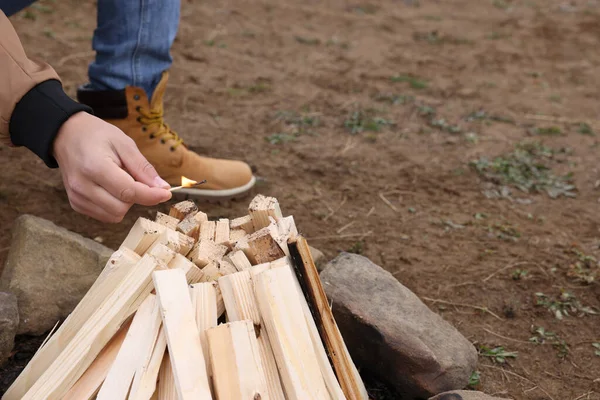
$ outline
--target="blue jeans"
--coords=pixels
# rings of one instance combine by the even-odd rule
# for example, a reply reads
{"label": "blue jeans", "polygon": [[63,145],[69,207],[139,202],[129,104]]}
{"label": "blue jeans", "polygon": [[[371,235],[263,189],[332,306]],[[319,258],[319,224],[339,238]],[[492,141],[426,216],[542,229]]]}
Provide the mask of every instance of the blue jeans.
{"label": "blue jeans", "polygon": [[[90,65],[88,71],[90,88],[98,90],[122,90],[128,85],[142,87],[150,99],[163,71],[171,67],[172,61],[170,50],[178,30],[180,14],[180,0],[98,0],[97,28],[94,32],[92,46],[96,53],[95,59]],[[34,0],[0,0],[0,9],[10,16],[34,2]]]}

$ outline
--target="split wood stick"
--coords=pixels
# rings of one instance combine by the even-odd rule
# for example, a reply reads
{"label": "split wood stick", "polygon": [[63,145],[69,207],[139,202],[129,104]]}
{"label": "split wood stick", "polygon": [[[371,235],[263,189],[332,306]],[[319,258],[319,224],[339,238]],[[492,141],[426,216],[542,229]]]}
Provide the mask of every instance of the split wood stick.
{"label": "split wood stick", "polygon": [[288,216],[283,218],[276,222],[273,220],[269,227],[272,235],[275,240],[279,245],[284,252],[286,256],[290,256],[287,244],[289,240],[294,238],[298,235],[298,231],[295,224],[293,216]]}
{"label": "split wood stick", "polygon": [[236,250],[228,254],[226,258],[233,264],[237,271],[242,271],[251,268],[251,264],[244,252],[240,250]]}
{"label": "split wood stick", "polygon": [[230,227],[228,219],[221,219],[216,222],[215,235],[215,242],[218,244],[222,244],[230,247]]}
{"label": "split wood stick", "polygon": [[198,211],[194,216],[193,218],[200,224],[203,222],[208,221],[208,217],[207,214],[201,211]]}
{"label": "split wood stick", "polygon": [[98,278],[73,311],[59,328],[37,352],[5,394],[3,400],[20,400],[25,394],[50,366],[81,329],[86,322],[116,289],[133,266],[140,260],[140,256],[128,249],[124,248],[114,253],[108,261],[104,269]]}
{"label": "split wood stick", "polygon": [[190,252],[195,243],[194,239],[180,232],[171,229],[165,228],[164,233],[163,231],[155,242],[158,243],[163,244],[179,254],[186,255]]}
{"label": "split wood stick", "polygon": [[246,231],[242,229],[230,229],[230,231],[228,245],[229,249],[234,248],[238,241],[243,238],[247,235]]}
{"label": "split wood stick", "polygon": [[250,215],[248,215],[234,219],[230,221],[230,229],[232,230],[236,230],[240,229],[244,230],[246,234],[250,234],[254,232],[254,227],[253,223],[252,218]]}
{"label": "split wood stick", "polygon": [[74,386],[72,386],[62,400],[87,400],[94,399],[106,377],[124,341],[130,325],[130,321],[122,326],[118,333],[114,336],[103,349],[82,376],[78,380]]}
{"label": "split wood stick", "polygon": [[155,242],[149,249],[147,253],[153,256],[158,260],[166,265],[168,265],[173,259],[177,253],[170,248],[165,245],[161,243]]}
{"label": "split wood stick", "polygon": [[190,215],[195,215],[198,211],[196,204],[192,201],[187,200],[182,202],[177,203],[171,206],[169,216],[173,217],[181,221],[186,217]]}
{"label": "split wood stick", "polygon": [[192,238],[196,241],[198,240],[200,231],[200,223],[193,217],[188,217],[179,222],[177,226],[177,231],[178,231]]}
{"label": "split wood stick", "polygon": [[259,193],[251,202],[249,206],[249,213],[252,218],[254,229],[254,231],[257,231],[268,226],[270,223],[269,217],[274,218],[276,222],[283,217],[279,204],[276,198],[272,197],[266,197],[260,194]]}
{"label": "split wood stick", "polygon": [[121,248],[127,248],[134,251],[141,256],[148,250],[151,245],[159,239],[159,238],[168,228],[155,222],[145,218],[138,218],[138,219],[121,245]]}
{"label": "split wood stick", "polygon": [[157,271],[152,275],[159,302],[168,345],[169,352],[178,394],[180,400],[211,400],[211,394],[198,330],[195,320],[195,312],[192,305],[184,273],[179,268],[163,271]]}
{"label": "split wood stick", "polygon": [[253,279],[261,272],[269,269],[282,268],[289,270],[293,278],[297,295],[300,300],[304,316],[309,332],[313,346],[325,384],[329,393],[329,398],[335,400],[345,400],[346,398],[336,377],[335,373],[327,355],[325,348],[322,342],[314,319],[311,313],[306,299],[302,291],[301,287],[291,263],[289,257],[285,257],[268,264],[263,264],[252,267],[251,272]]}
{"label": "split wood stick", "polygon": [[225,276],[219,279],[219,286],[221,290],[227,312],[228,321],[236,321],[249,320],[253,323],[258,342],[259,354],[263,368],[269,398],[273,400],[284,400],[285,398],[272,348],[268,337],[268,333],[264,326],[254,294],[250,270],[244,271]]}
{"label": "split wood stick", "polygon": [[202,268],[206,267],[211,261],[219,260],[223,258],[227,251],[228,250],[226,246],[216,244],[214,241],[205,239],[200,239],[200,241],[196,244],[192,250],[187,257],[199,267]]}
{"label": "split wood stick", "polygon": [[26,393],[23,399],[28,400],[47,399],[51,400],[60,399],[85,371],[127,318],[131,306],[140,298],[144,298],[149,295],[152,289],[151,280],[151,275],[157,266],[157,261],[151,256],[147,255],[131,268],[123,280],[116,285],[114,290],[84,324],[70,342],[31,388]]}
{"label": "split wood stick", "polygon": [[210,240],[214,241],[215,237],[216,226],[216,222],[214,221],[205,221],[201,223],[200,230],[200,240]]}
{"label": "split wood stick", "polygon": [[184,271],[188,283],[193,284],[202,281],[204,274],[196,265],[182,255],[178,253],[174,258],[167,266],[171,269],[180,269]]}
{"label": "split wood stick", "polygon": [[259,264],[273,261],[282,257],[286,255],[285,254],[279,245],[274,239],[269,228],[267,227],[259,230],[248,236],[245,240],[241,240],[236,244],[236,248],[242,250],[246,255],[252,264]]}
{"label": "split wood stick", "polygon": [[206,336],[206,330],[217,326],[218,315],[217,314],[217,296],[216,283],[212,282],[194,284],[190,288],[190,297],[195,310],[195,318],[197,327],[200,335],[200,339],[206,365],[208,375],[212,376],[208,354],[208,346]]}
{"label": "split wood stick", "polygon": [[175,230],[179,221],[179,220],[166,214],[159,212],[158,211],[155,220],[155,222],[159,223],[159,224],[171,229]]}
{"label": "split wood stick", "polygon": [[222,260],[212,261],[205,267],[202,270],[203,273],[202,282],[208,282],[217,281],[220,277],[228,275],[237,272],[234,266],[230,263],[226,261]]}
{"label": "split wood stick", "polygon": [[341,387],[346,397],[353,399],[369,399],[363,382],[354,364],[336,323],[314,262],[306,238],[299,236],[289,243],[292,258],[303,293],[306,293],[306,297],[309,307],[323,343],[331,360]]}
{"label": "split wood stick", "polygon": [[97,400],[126,400],[136,371],[140,366],[146,363],[146,358],[150,357],[157,337],[161,322],[157,300],[155,295],[149,294],[140,306],[133,319],[125,340],[98,394]]}
{"label": "split wood stick", "polygon": [[139,366],[136,371],[128,400],[149,400],[156,391],[156,385],[161,365],[163,360],[167,345],[166,337],[164,332],[164,328],[161,326],[150,357],[147,362]]}
{"label": "split wood stick", "polygon": [[175,382],[175,379],[169,354],[168,352],[164,354],[163,364],[162,363],[159,375],[158,388],[158,400],[179,400],[179,398]]}
{"label": "split wood stick", "polygon": [[207,335],[210,352],[211,365],[214,372],[214,380],[216,396],[220,400],[237,400],[244,399],[253,400],[258,399],[263,400],[272,399],[268,392],[258,347],[257,336],[251,320],[243,320],[220,325],[207,331]]}
{"label": "split wood stick", "polygon": [[286,394],[290,400],[320,400],[329,398],[329,394],[324,382],[304,316],[299,297],[291,294],[296,293],[296,288],[292,272],[285,268],[277,268],[259,273],[254,280],[256,297],[261,315],[265,324],[268,334],[281,375]]}

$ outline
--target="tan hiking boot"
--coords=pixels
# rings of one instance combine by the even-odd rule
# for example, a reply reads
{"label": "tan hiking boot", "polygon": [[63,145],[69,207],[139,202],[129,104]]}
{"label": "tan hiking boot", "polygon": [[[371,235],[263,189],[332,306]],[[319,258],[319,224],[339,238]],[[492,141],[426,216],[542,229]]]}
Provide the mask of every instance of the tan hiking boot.
{"label": "tan hiking boot", "polygon": [[118,127],[135,141],[141,152],[157,170],[161,177],[173,186],[181,185],[181,177],[197,181],[207,180],[205,184],[196,188],[188,188],[177,191],[192,197],[219,200],[237,197],[249,192],[256,180],[249,166],[245,162],[204,157],[188,149],[182,139],[163,122],[163,98],[169,74],[165,71],[154,92],[151,102],[148,101],[145,91],[141,88],[129,86],[119,91],[94,91],[83,86],[78,89],[77,96],[80,102],[89,106],[94,110],[95,115]]}

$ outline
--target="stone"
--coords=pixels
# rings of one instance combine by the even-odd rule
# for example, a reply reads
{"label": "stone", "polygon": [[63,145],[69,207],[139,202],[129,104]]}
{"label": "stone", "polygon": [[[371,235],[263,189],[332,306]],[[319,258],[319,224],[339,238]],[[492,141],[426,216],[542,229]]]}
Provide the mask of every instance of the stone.
{"label": "stone", "polygon": [[40,335],[51,329],[59,321],[67,317],[91,286],[102,270],[113,251],[103,245],[57,226],[51,222],[31,215],[23,215],[15,221],[11,246],[0,281],[0,290],[9,291],[17,297],[20,317],[18,334]]}
{"label": "stone", "polygon": [[321,272],[324,268],[326,264],[326,260],[325,256],[323,252],[311,246],[309,246],[309,247],[313,260],[318,271]]}
{"label": "stone", "polygon": [[343,253],[329,263],[320,275],[338,325],[353,358],[359,369],[365,369],[368,374],[392,387],[405,398],[427,398],[442,392],[464,388],[477,364],[477,352],[473,345],[451,325],[427,307],[417,296],[404,286],[392,275],[363,256]]}
{"label": "stone", "polygon": [[0,365],[4,363],[9,357],[14,345],[14,341],[19,322],[19,316],[16,296],[10,293],[0,292]]}
{"label": "stone", "polygon": [[495,397],[491,396],[484,393],[475,391],[458,390],[456,391],[451,391],[439,394],[435,396],[430,398],[429,400],[512,400],[510,399]]}

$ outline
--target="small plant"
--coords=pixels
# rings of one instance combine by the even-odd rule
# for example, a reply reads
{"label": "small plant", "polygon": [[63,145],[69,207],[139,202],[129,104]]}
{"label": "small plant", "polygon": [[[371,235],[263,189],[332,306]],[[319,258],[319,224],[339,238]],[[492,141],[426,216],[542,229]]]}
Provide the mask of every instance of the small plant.
{"label": "small plant", "polygon": [[485,110],[481,109],[469,114],[465,119],[467,122],[478,121],[489,121],[505,123],[510,124],[515,124],[515,122],[512,118],[493,114],[488,114]]}
{"label": "small plant", "polygon": [[570,350],[567,343],[556,334],[553,332],[547,331],[542,327],[532,327],[533,336],[529,338],[529,341],[536,344],[542,344],[547,343],[551,344],[557,351],[557,356],[563,360],[568,355]]}
{"label": "small plant", "polygon": [[266,137],[265,136],[265,140],[271,144],[277,145],[293,141],[295,141],[297,136],[283,133],[276,133],[278,134],[273,134]]}
{"label": "small plant", "polygon": [[538,135],[553,136],[557,136],[562,134],[562,130],[559,127],[555,126],[551,126],[549,127],[539,127],[534,129],[534,133]]}
{"label": "small plant", "polygon": [[510,6],[508,4],[506,1],[502,0],[493,0],[492,4],[493,4],[494,7],[505,10],[506,9]]}
{"label": "small plant", "polygon": [[593,283],[595,281],[599,271],[599,264],[597,259],[593,256],[587,255],[577,248],[573,247],[568,252],[576,257],[576,261],[570,264],[567,272],[567,276],[573,278],[582,283],[589,284]]}
{"label": "small plant", "polygon": [[545,191],[552,199],[560,196],[575,197],[572,175],[558,176],[554,175],[548,163],[555,160],[557,152],[539,143],[526,143],[517,145],[514,151],[503,156],[496,157],[492,161],[484,157],[469,163],[484,179],[500,185],[511,185],[526,193]]}
{"label": "small plant", "polygon": [[554,315],[556,319],[561,320],[566,316],[570,316],[572,314],[581,316],[588,315],[597,315],[598,311],[591,307],[583,306],[572,293],[562,290],[560,296],[555,299],[540,292],[535,293],[536,299],[536,305],[546,308]]}
{"label": "small plant", "polygon": [[449,133],[461,133],[461,129],[458,125],[454,125],[448,124],[444,118],[439,118],[441,119],[434,119],[430,120],[430,126]]}
{"label": "small plant", "polygon": [[426,89],[428,86],[428,82],[419,78],[414,77],[407,75],[396,75],[398,76],[393,76],[390,78],[392,82],[407,82],[409,83],[411,88],[416,89]]}
{"label": "small plant", "polygon": [[348,250],[349,253],[360,254],[358,255],[363,254],[364,248],[364,242],[362,241],[358,241],[354,243]]}
{"label": "small plant", "polygon": [[489,348],[485,346],[481,346],[479,350],[479,354],[485,357],[489,357],[492,361],[496,363],[503,364],[507,362],[507,358],[511,358],[515,359],[518,355],[518,352],[514,352],[506,351],[504,347],[500,346],[493,348]]}
{"label": "small plant", "polygon": [[478,386],[480,385],[480,381],[481,375],[479,371],[473,371],[469,378],[468,386],[470,389],[474,389]]}
{"label": "small plant", "polygon": [[507,241],[511,241],[515,242],[521,237],[521,233],[514,227],[509,224],[505,225],[497,223],[489,225],[487,229],[489,233],[499,239]]}
{"label": "small plant", "polygon": [[600,343],[592,343],[592,345],[595,349],[595,355],[600,357]]}
{"label": "small plant", "polygon": [[381,117],[375,116],[373,110],[359,110],[351,113],[344,122],[345,128],[353,135],[360,133],[364,131],[379,132],[383,127],[396,125],[394,121],[387,120]]}
{"label": "small plant", "polygon": [[317,38],[308,38],[300,36],[295,36],[295,39],[298,43],[306,45],[311,45],[315,46],[320,44],[322,42]]}
{"label": "small plant", "polygon": [[518,281],[527,277],[528,273],[528,271],[526,270],[516,269],[512,274],[512,278],[513,280]]}
{"label": "small plant", "polygon": [[577,128],[578,133],[583,134],[581,135],[595,136],[595,134],[593,130],[589,124],[583,122],[578,124],[578,130]]}

